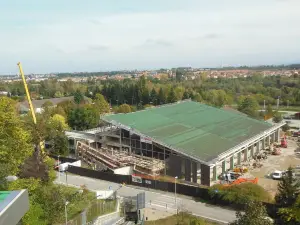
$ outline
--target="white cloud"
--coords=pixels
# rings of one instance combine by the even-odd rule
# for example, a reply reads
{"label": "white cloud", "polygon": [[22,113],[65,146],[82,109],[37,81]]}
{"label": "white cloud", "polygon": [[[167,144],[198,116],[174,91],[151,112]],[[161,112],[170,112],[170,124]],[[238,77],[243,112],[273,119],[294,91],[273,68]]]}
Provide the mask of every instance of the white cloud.
{"label": "white cloud", "polygon": [[66,71],[83,70],[91,70],[130,68],[143,68],[177,66],[188,64],[195,66],[217,66],[223,63],[243,64],[285,63],[286,59],[299,60],[295,52],[300,50],[298,42],[300,35],[298,24],[300,17],[298,10],[300,6],[299,1],[267,0],[263,2],[257,0],[246,3],[243,1],[229,0],[218,5],[202,1],[190,5],[188,9],[161,12],[147,12],[117,13],[109,15],[74,15],[47,23],[42,23],[32,26],[16,26],[0,36],[0,47],[2,54],[1,60],[6,64],[0,67],[0,71],[7,71],[13,60],[27,60],[30,72],[46,72],[62,70]]}

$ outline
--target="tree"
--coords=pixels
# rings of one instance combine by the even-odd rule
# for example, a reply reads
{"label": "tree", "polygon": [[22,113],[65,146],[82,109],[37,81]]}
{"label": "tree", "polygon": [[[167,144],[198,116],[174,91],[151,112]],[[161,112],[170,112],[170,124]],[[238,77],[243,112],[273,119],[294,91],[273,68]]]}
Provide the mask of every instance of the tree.
{"label": "tree", "polygon": [[99,94],[96,94],[94,102],[96,108],[100,116],[101,115],[107,113],[111,112],[110,111],[110,107],[108,103],[105,99],[103,95],[98,93]]}
{"label": "tree", "polygon": [[286,132],[287,131],[291,128],[290,127],[288,124],[284,124],[286,125],[282,126],[282,131]]}
{"label": "tree", "polygon": [[59,133],[53,137],[53,142],[52,142],[50,150],[52,154],[57,155],[67,156],[69,155],[68,140],[68,139],[64,133]]}
{"label": "tree", "polygon": [[268,216],[266,210],[266,209],[261,202],[256,202],[252,201],[246,204],[245,213],[243,213],[239,211],[236,214],[237,220],[232,223],[229,224],[231,225],[271,225],[274,223],[266,216]]}
{"label": "tree", "polygon": [[291,207],[281,208],[278,211],[279,216],[280,214],[282,224],[289,225],[296,225],[300,224],[300,196],[299,194],[295,202]]}
{"label": "tree", "polygon": [[69,129],[69,127],[65,120],[65,119],[62,115],[56,114],[54,115],[49,119],[48,124],[49,126],[47,127],[52,127],[51,128],[56,131],[63,132]]}
{"label": "tree", "polygon": [[[24,160],[32,154],[34,150],[31,141],[30,133],[27,130],[17,113],[16,104],[13,100],[6,97],[0,97],[0,164],[4,164],[8,167],[11,175],[15,175],[19,170],[20,165],[23,164]],[[6,163],[9,162],[9,164]]]}
{"label": "tree", "polygon": [[64,156],[68,155],[69,151],[68,146],[68,140],[65,134],[65,131],[69,129],[69,126],[67,125],[64,117],[58,114],[55,114],[55,115],[48,119],[46,126],[46,135],[45,139],[49,142],[50,146],[50,152],[56,155],[64,155]]}
{"label": "tree", "polygon": [[81,103],[82,103],[83,99],[84,101],[84,96],[83,95],[80,91],[78,88],[74,94],[74,101],[77,105]]}
{"label": "tree", "polygon": [[64,96],[60,91],[56,91],[54,95],[55,98],[59,98]]}
{"label": "tree", "polygon": [[49,108],[53,107],[53,103],[50,101],[49,100],[45,101],[42,105],[42,109],[43,108],[46,109],[44,108]]}
{"label": "tree", "polygon": [[67,115],[71,112],[70,111],[74,109],[76,105],[75,104],[73,101],[68,100],[58,103],[56,108],[57,108],[61,107]]}
{"label": "tree", "polygon": [[99,121],[99,116],[97,110],[91,105],[85,105],[85,106],[73,109],[69,114],[68,117],[68,123],[72,129],[79,130],[83,130],[90,129],[96,127]]}
{"label": "tree", "polygon": [[289,167],[287,173],[278,184],[278,190],[276,195],[275,196],[275,200],[277,204],[281,207],[288,207],[292,206],[295,202],[296,198],[297,198],[296,193],[299,186],[299,184],[293,176],[293,171],[291,167]]}
{"label": "tree", "polygon": [[271,116],[273,116],[273,110],[271,104],[269,104],[266,109],[266,110],[265,114]]}
{"label": "tree", "polygon": [[275,112],[273,118],[273,122],[275,123],[279,123],[283,120],[282,116],[279,112]]}
{"label": "tree", "polygon": [[130,113],[131,111],[131,109],[129,105],[127,104],[123,104],[119,106],[118,113]]}
{"label": "tree", "polygon": [[257,102],[253,97],[249,96],[250,97],[246,97],[242,99],[238,105],[238,110],[250,116],[250,117],[257,118],[258,116],[258,112],[259,106]]}
{"label": "tree", "polygon": [[168,95],[167,99],[168,103],[173,103],[177,101],[175,93],[174,88],[171,88],[171,89]]}
{"label": "tree", "polygon": [[158,97],[155,89],[153,87],[150,94],[150,102],[151,104],[156,105],[157,103],[157,101]]}
{"label": "tree", "polygon": [[178,82],[182,81],[183,77],[183,71],[178,69],[177,68],[175,74],[176,72],[176,81]]}
{"label": "tree", "polygon": [[190,98],[189,94],[185,89],[185,91],[182,98],[184,100],[185,99],[189,99]]}
{"label": "tree", "polygon": [[166,99],[165,94],[162,88],[160,88],[158,95],[158,104],[161,105],[166,103]]}

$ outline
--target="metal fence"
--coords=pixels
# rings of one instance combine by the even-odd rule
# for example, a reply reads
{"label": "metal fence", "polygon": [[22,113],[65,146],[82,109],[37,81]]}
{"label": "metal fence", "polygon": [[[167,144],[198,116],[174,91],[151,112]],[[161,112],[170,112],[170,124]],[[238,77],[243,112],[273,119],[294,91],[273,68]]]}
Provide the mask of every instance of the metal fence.
{"label": "metal fence", "polygon": [[[81,167],[69,166],[68,168],[68,172],[79,175],[94,178],[122,184],[123,183],[131,185],[160,190],[170,192],[175,192],[175,184],[171,182],[163,182],[163,181],[147,179],[143,178],[139,179],[139,181],[133,180],[131,175],[120,175],[116,174],[97,171]],[[203,187],[190,186],[188,185],[177,183],[176,186],[176,193],[194,197],[199,197],[203,199],[208,199],[209,197],[207,188]]]}
{"label": "metal fence", "polygon": [[66,224],[71,225],[82,225],[93,224],[93,222],[97,220],[100,216],[114,213],[118,211],[117,207],[116,200],[104,201],[98,201],[100,200],[96,201],[87,208],[82,212],[75,217]]}

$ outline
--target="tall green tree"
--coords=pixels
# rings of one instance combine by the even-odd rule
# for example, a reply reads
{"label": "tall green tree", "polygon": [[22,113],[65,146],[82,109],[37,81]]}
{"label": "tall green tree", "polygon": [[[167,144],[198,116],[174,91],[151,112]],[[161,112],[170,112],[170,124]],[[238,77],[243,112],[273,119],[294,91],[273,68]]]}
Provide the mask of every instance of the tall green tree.
{"label": "tall green tree", "polygon": [[158,98],[158,104],[161,105],[166,103],[166,99],[165,94],[162,88],[159,89]]}
{"label": "tall green tree", "polygon": [[274,223],[266,216],[268,216],[266,210],[266,209],[261,202],[256,202],[252,201],[246,204],[245,213],[243,213],[239,211],[236,214],[237,220],[232,223],[229,224],[231,225],[271,225]]}
{"label": "tall green tree", "polygon": [[297,197],[296,193],[299,186],[299,182],[293,177],[293,171],[291,167],[290,166],[287,172],[287,175],[283,177],[281,181],[279,182],[278,187],[277,193],[275,196],[275,200],[277,204],[278,205],[282,207],[287,207],[292,206],[295,202]]}
{"label": "tall green tree", "polygon": [[47,128],[45,140],[49,142],[50,146],[50,151],[52,154],[59,155],[67,156],[69,153],[68,144],[68,140],[65,134],[65,131],[69,129],[69,126],[67,125],[64,117],[58,114],[56,114],[50,118],[46,121],[46,130]]}
{"label": "tall green tree", "polygon": [[183,95],[182,99],[189,99],[190,98],[189,93],[185,90],[184,94]]}
{"label": "tall green tree", "polygon": [[150,94],[150,104],[152,104],[156,105],[157,103],[157,99],[158,97],[155,89],[153,87]]}
{"label": "tall green tree", "polygon": [[299,194],[295,202],[292,206],[288,207],[280,208],[278,211],[279,217],[280,215],[281,221],[280,219],[281,224],[288,225],[296,225],[300,224],[300,196]]}
{"label": "tall green tree", "polygon": [[18,114],[16,108],[16,104],[13,100],[6,97],[0,97],[0,165],[6,165],[9,169],[10,174],[14,175],[19,171],[19,167],[23,164],[24,160],[30,156],[31,156],[34,150],[31,140],[31,136]]}
{"label": "tall green tree", "polygon": [[100,116],[101,115],[107,113],[111,112],[110,111],[110,107],[108,103],[105,99],[103,95],[101,94],[96,94],[94,101],[94,104]]}
{"label": "tall green tree", "polygon": [[71,111],[70,112],[68,116],[68,123],[71,128],[75,130],[84,130],[93,128],[97,126],[99,122],[99,115],[96,109],[91,105],[87,105],[80,107],[76,108]]}
{"label": "tall green tree", "polygon": [[273,116],[273,111],[272,106],[273,105],[269,104],[266,109],[266,110],[265,114],[268,115]]}
{"label": "tall green tree", "polygon": [[283,119],[281,114],[278,112],[278,111],[274,113],[273,118],[273,122],[276,123],[280,123]]}
{"label": "tall green tree", "polygon": [[250,117],[257,118],[258,116],[258,112],[259,106],[257,102],[253,97],[249,96],[248,96],[244,98],[243,98],[238,105],[238,110],[250,116]]}
{"label": "tall green tree", "polygon": [[77,105],[83,102],[84,98],[84,96],[78,88],[74,94],[74,101]]}
{"label": "tall green tree", "polygon": [[170,93],[169,91],[168,98],[167,99],[168,103],[173,103],[177,101],[176,96],[174,89],[175,88],[171,88]]}

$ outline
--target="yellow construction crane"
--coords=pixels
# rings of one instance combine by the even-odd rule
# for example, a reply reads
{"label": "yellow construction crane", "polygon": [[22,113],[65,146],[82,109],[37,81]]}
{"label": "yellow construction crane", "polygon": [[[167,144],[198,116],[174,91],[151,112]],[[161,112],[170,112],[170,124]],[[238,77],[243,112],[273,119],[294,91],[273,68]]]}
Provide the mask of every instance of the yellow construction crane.
{"label": "yellow construction crane", "polygon": [[[21,74],[22,79],[26,94],[30,109],[34,124],[37,125],[37,121],[34,108],[32,103],[30,95],[26,81],[23,71],[22,66],[20,62],[17,63],[17,64],[19,68],[20,76]],[[39,143],[40,147],[40,149],[43,153],[44,147],[44,143],[42,142]]]}

